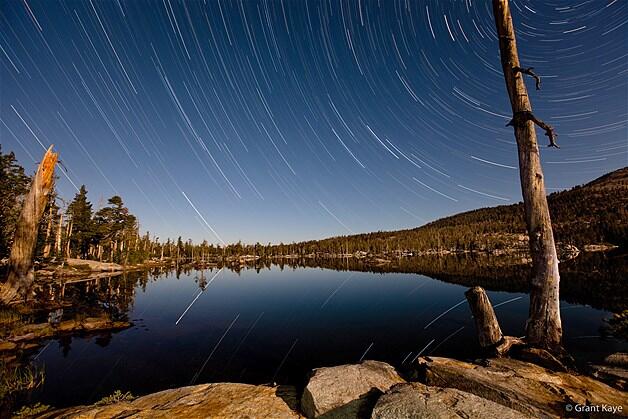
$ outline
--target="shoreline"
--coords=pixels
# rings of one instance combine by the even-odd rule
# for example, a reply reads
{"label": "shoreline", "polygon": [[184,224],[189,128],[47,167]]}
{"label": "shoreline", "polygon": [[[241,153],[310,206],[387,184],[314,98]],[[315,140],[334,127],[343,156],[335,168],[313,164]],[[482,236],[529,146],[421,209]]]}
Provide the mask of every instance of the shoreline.
{"label": "shoreline", "polygon": [[[311,371],[303,389],[288,385],[257,385],[220,382],[172,388],[138,397],[119,391],[93,404],[54,409],[39,404],[40,411],[30,417],[45,418],[84,418],[130,416],[147,417],[292,418],[357,418],[392,419],[403,417],[437,417],[496,418],[561,417],[581,408],[593,417],[614,417],[627,415],[625,383],[613,386],[573,370],[554,369],[534,363],[511,358],[490,358],[467,362],[450,358],[420,357],[406,371],[399,371],[384,362],[367,360],[360,363],[317,368]],[[627,354],[620,354],[625,367]]]}
{"label": "shoreline", "polygon": [[[385,266],[398,260],[425,257],[471,256],[488,257],[515,257],[519,259],[519,263],[532,263],[527,248],[513,247],[499,250],[490,250],[431,249],[424,251],[401,250],[384,253],[370,253],[363,251],[356,251],[352,253],[332,253],[286,254],[262,256],[258,255],[252,255],[212,256],[207,258],[185,259],[178,260],[171,258],[147,260],[143,262],[134,264],[119,264],[111,262],[105,262],[88,259],[68,258],[59,262],[38,263],[35,272],[36,276],[44,278],[87,277],[93,275],[140,271],[153,268],[168,267],[218,268],[241,265],[248,266],[253,263],[298,260],[336,260],[349,259],[363,262],[369,266]],[[581,254],[604,253],[623,250],[618,246],[603,244],[588,244],[581,250],[572,245],[558,243],[562,261],[575,259]]]}

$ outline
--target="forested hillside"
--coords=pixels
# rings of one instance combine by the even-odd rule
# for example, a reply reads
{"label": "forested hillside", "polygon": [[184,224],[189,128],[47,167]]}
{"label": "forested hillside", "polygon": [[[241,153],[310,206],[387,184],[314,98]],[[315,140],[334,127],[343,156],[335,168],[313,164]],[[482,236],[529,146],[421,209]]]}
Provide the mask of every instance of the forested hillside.
{"label": "forested hillside", "polygon": [[[378,232],[339,237],[280,246],[279,252],[290,253],[313,253],[317,252],[346,253],[361,251],[380,253],[399,251],[425,252],[432,250],[462,251],[467,250],[496,250],[524,245],[526,233],[522,203],[475,210],[444,218],[414,229],[386,232]],[[552,193],[548,198],[556,242],[573,244],[579,247],[589,244],[607,243],[623,247],[628,246],[628,167],[607,174],[587,184],[575,187],[570,190]]]}

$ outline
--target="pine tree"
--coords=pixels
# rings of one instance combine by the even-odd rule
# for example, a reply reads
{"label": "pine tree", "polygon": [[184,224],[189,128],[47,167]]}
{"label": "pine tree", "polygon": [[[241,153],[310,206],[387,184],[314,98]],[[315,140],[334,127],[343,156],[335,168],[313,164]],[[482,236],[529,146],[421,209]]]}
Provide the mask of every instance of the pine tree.
{"label": "pine tree", "polygon": [[92,205],[87,198],[87,191],[85,185],[82,185],[79,191],[75,196],[73,200],[68,207],[67,213],[71,224],[70,235],[70,248],[75,254],[84,258],[87,257],[89,247],[95,236],[95,227],[92,218]]}
{"label": "pine tree", "polygon": [[18,164],[13,151],[8,154],[3,154],[0,146],[0,259],[8,257],[14,233],[16,222],[20,212],[22,200],[28,189],[30,178],[26,176],[23,168]]}
{"label": "pine tree", "polygon": [[[109,206],[103,208],[96,213],[94,218],[97,234],[97,239],[102,246],[108,249],[112,261],[127,263],[130,250],[129,242],[133,239],[137,239],[137,220],[124,205],[121,197],[117,196],[113,196],[108,201]],[[121,257],[124,253],[125,257]]]}

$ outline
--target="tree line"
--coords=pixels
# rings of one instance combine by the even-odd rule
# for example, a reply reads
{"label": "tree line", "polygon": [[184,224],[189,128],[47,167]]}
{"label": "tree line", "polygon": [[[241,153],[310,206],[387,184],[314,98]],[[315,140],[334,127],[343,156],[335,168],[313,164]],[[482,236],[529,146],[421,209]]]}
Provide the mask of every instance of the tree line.
{"label": "tree line", "polygon": [[[203,241],[199,243],[179,238],[162,240],[147,232],[141,234],[137,217],[130,212],[119,195],[111,197],[103,208],[95,210],[89,200],[87,188],[83,185],[68,205],[59,206],[63,202],[56,193],[52,193],[40,224],[36,255],[39,260],[50,261],[73,257],[125,264],[140,263],[150,259],[188,261],[211,261],[248,255],[260,258],[293,256],[354,254],[358,252],[376,255],[417,253],[443,250],[455,252],[470,251],[492,252],[513,247],[526,232],[522,203],[475,210],[444,218],[414,229],[386,232],[376,232],[291,243],[246,244],[239,242],[222,246]],[[549,195],[548,199],[556,241],[579,246],[597,243],[609,243],[624,247],[628,246],[628,169],[623,168],[586,185]],[[1,179],[0,184],[0,259],[8,257],[16,221],[30,181],[24,170],[17,162],[14,153],[3,154],[0,148]]]}
{"label": "tree line", "polygon": [[[50,195],[42,218],[39,225],[37,244],[35,254],[37,261],[61,261],[67,258],[78,258],[125,264],[136,264],[151,259],[174,259],[180,261],[207,261],[219,258],[251,254],[269,256],[268,250],[273,246],[257,244],[245,245],[240,242],[223,246],[211,244],[205,240],[196,244],[190,239],[184,241],[180,236],[176,239],[168,238],[164,241],[147,232],[140,234],[138,218],[129,211],[120,196],[112,196],[103,208],[95,210],[88,197],[87,187],[83,185],[68,204],[64,205],[63,199],[54,190]],[[9,257],[16,225],[31,179],[17,160],[13,152],[3,153],[0,145],[0,260],[5,260]]]}
{"label": "tree line", "polygon": [[[39,225],[36,252],[37,259],[46,260],[59,260],[72,257],[85,258],[122,263],[134,263],[142,260],[146,256],[139,232],[137,218],[125,207],[121,197],[115,196],[109,198],[107,205],[95,212],[88,199],[86,187],[83,185],[68,205],[63,208],[58,203],[63,201],[54,190],[49,196],[43,216]],[[13,152],[6,154],[0,149],[0,212],[0,260],[9,256],[18,217],[31,181],[17,161]]]}

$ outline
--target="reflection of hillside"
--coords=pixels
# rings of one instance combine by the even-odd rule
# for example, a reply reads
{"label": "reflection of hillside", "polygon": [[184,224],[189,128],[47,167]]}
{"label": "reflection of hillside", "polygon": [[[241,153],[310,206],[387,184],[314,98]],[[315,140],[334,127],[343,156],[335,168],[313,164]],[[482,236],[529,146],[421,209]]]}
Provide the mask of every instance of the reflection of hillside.
{"label": "reflection of hillside", "polygon": [[[346,259],[335,258],[329,259],[302,259],[285,261],[288,267],[320,267],[337,270],[353,270],[378,273],[386,273],[390,272],[422,274],[446,282],[469,286],[480,285],[489,290],[527,293],[529,289],[530,266],[521,257],[505,256],[467,255],[433,256],[394,259],[387,263],[365,259],[350,258]],[[584,254],[577,258],[560,264],[561,280],[561,299],[571,303],[584,304],[615,312],[626,309],[628,305],[628,290],[626,282],[626,272],[628,272],[628,254],[612,253],[594,253]]]}

